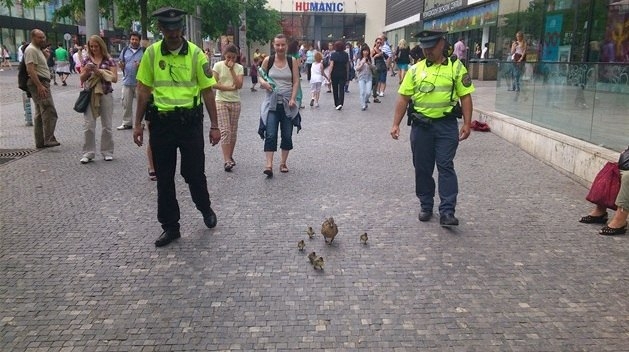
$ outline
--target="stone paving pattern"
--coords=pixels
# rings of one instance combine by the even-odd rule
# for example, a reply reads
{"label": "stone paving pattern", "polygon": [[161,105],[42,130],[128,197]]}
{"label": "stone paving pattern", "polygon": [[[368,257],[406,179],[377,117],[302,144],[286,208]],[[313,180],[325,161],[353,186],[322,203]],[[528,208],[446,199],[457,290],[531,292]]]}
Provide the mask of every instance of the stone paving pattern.
{"label": "stone paving pattern", "polygon": [[[70,109],[79,90],[77,75],[72,76],[69,87],[54,87],[54,96],[60,117],[57,131],[60,147],[43,150],[0,166],[0,351],[192,351],[266,350],[271,351],[629,351],[629,237],[606,238],[596,234],[600,227],[576,222],[589,209],[584,187],[493,134],[474,132],[460,147],[455,160],[461,186],[457,214],[462,223],[456,230],[441,229],[436,218],[427,223],[417,222],[418,203],[414,191],[407,126],[398,142],[389,137],[396,80],[391,80],[382,104],[374,104],[361,113],[354,82],[342,112],[334,111],[331,94],[323,93],[320,110],[303,109],[303,129],[295,138],[287,175],[276,171],[274,179],[265,179],[263,145],[256,132],[262,92],[250,93],[248,76],[242,94],[243,108],[235,157],[237,164],[232,173],[223,172],[220,148],[206,146],[206,169],[213,205],[219,218],[217,229],[207,230],[182,178],[177,174],[177,191],[182,213],[182,239],[158,250],[152,244],[161,231],[156,219],[156,190],[147,177],[145,150],[132,144],[131,131],[114,131],[116,147],[113,163],[98,158],[92,163],[81,166],[82,117]],[[22,106],[13,71],[0,74],[0,148],[33,148],[32,127],[24,127]],[[322,220],[333,215],[340,230],[332,246],[325,245],[321,234],[309,241],[304,230],[311,225],[318,234]],[[474,97],[481,109],[493,103],[492,83],[476,82],[480,86]],[[315,271],[306,257],[313,250],[325,258],[325,270]],[[307,241],[304,253],[296,250],[299,239]],[[363,246],[358,238],[366,230],[369,243]],[[120,122],[121,106],[115,106],[115,124]]]}

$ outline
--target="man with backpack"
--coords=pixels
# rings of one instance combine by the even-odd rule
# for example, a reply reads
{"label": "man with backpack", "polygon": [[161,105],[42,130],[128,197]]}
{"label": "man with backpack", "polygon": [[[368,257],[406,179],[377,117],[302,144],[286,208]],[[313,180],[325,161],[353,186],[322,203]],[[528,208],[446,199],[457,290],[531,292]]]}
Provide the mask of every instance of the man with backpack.
{"label": "man with backpack", "polygon": [[47,61],[43,51],[46,43],[46,35],[41,29],[33,29],[31,32],[31,44],[25,49],[23,61],[26,67],[28,75],[27,86],[35,104],[36,110],[34,121],[34,135],[36,148],[40,148],[55,147],[60,145],[54,134],[58,117],[52,96],[50,86],[50,72],[48,68]]}
{"label": "man with backpack", "polygon": [[132,119],[133,101],[136,95],[136,88],[137,82],[136,77],[139,65],[144,52],[144,48],[140,46],[141,36],[138,32],[131,32],[129,36],[129,45],[123,49],[119,57],[119,66],[123,73],[122,103],[123,111],[122,124],[116,128],[119,130],[123,130],[132,129],[133,124]]}

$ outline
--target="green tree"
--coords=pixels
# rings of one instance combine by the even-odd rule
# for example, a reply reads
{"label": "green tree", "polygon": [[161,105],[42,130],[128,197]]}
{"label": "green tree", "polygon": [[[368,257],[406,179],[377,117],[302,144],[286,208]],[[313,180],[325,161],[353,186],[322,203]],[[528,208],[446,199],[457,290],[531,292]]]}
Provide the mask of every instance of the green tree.
{"label": "green tree", "polygon": [[[240,25],[240,16],[245,10],[248,14],[246,22],[248,42],[268,43],[281,29],[279,11],[267,8],[267,0],[244,0],[240,1],[228,0],[201,0],[197,2],[181,2],[176,5],[190,14],[197,14],[196,7],[200,8],[200,13],[202,36],[208,36],[214,38],[226,33],[228,28],[238,29]],[[148,0],[99,0],[100,15],[108,19],[114,16],[116,21],[115,26],[121,28],[131,28],[131,22],[140,18],[143,39],[147,37],[147,30],[157,31],[154,24],[149,24],[149,14],[162,7],[172,6],[172,0],[152,0],[149,4]],[[69,18],[78,24],[84,19],[85,7],[85,0],[69,0],[55,11],[53,22],[63,18]],[[48,1],[46,0],[22,0],[22,4],[27,7],[33,7]],[[0,0],[0,4],[9,7],[13,6],[16,0]],[[116,6],[116,14],[112,10],[114,2]]]}

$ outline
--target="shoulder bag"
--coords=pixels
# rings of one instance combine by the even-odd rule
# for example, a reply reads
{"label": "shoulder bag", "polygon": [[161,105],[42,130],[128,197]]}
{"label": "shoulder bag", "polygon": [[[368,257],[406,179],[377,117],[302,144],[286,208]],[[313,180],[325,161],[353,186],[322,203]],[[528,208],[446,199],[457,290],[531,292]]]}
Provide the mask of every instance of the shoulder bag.
{"label": "shoulder bag", "polygon": [[81,91],[80,91],[79,95],[74,105],[73,109],[77,112],[81,113],[85,113],[90,103],[91,97],[92,89],[85,89]]}

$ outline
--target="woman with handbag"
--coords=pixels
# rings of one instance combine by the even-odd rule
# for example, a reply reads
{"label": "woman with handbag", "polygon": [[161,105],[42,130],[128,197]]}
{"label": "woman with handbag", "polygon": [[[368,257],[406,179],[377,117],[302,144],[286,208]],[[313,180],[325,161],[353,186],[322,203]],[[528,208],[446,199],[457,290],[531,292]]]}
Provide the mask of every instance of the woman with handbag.
{"label": "woman with handbag", "polygon": [[113,96],[112,98],[113,89],[112,84],[117,82],[117,66],[108,52],[105,42],[98,35],[91,35],[88,41],[88,52],[81,65],[82,68],[80,76],[81,83],[85,88],[91,90],[91,96],[89,105],[84,113],[84,126],[83,130],[84,134],[83,155],[80,161],[83,165],[90,162],[94,159],[96,146],[95,138],[96,120],[100,115],[101,119],[101,144],[100,151],[105,161],[113,161],[114,144],[112,130]]}
{"label": "woman with handbag", "polygon": [[520,92],[520,79],[523,72],[526,58],[527,44],[524,38],[523,32],[519,31],[516,34],[516,40],[512,43],[511,50],[511,56],[513,63],[513,72],[512,70],[513,77],[511,91]]}
{"label": "woman with handbag", "polygon": [[[596,206],[592,209],[588,215],[583,217],[579,221],[582,223],[606,224],[599,232],[600,235],[605,235],[609,236],[626,234],[627,228],[627,220],[629,213],[629,149],[624,151],[621,155],[618,163],[607,163],[605,167],[599,172],[592,185],[591,190],[586,199],[595,202]],[[619,189],[615,198],[614,204],[608,204],[604,200],[598,201],[599,196],[592,191],[599,192],[606,187],[601,187],[601,184],[609,185],[610,188],[618,187],[618,174],[620,174]],[[608,223],[608,217],[607,208],[615,209],[616,211],[612,218]],[[606,173],[608,176],[602,176],[606,169],[609,169],[613,167],[620,168]],[[612,177],[615,179],[606,180],[606,178]]]}

